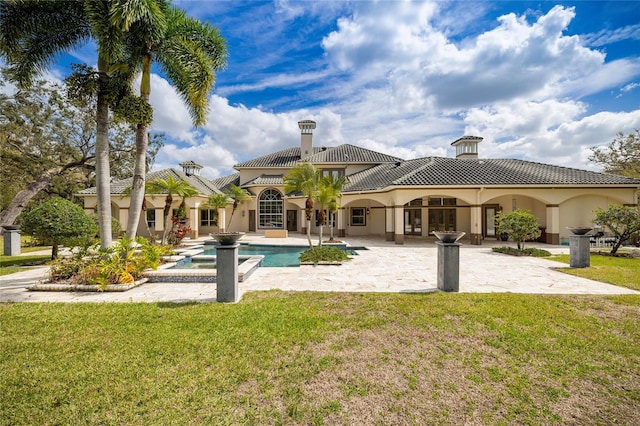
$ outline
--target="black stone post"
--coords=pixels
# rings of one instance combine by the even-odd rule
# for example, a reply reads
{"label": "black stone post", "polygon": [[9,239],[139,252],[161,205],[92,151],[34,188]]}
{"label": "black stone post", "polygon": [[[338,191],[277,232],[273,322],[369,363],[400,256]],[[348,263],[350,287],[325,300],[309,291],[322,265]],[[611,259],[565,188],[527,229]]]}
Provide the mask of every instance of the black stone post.
{"label": "black stone post", "polygon": [[438,289],[451,292],[459,292],[459,251],[461,244],[457,243],[445,243],[437,240],[438,252],[437,281]]}
{"label": "black stone post", "polygon": [[229,302],[233,303],[237,302],[239,298],[238,285],[238,250],[239,244],[221,245],[216,247],[217,289],[217,302]]}

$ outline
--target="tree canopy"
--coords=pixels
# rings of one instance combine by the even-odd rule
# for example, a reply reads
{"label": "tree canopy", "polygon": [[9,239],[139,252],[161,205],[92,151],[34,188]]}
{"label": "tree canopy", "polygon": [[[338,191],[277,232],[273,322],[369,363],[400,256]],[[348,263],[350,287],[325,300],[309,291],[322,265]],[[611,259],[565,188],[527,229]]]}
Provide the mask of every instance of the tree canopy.
{"label": "tree canopy", "polygon": [[611,173],[634,178],[640,178],[640,130],[635,128],[635,131],[625,135],[623,132],[619,132],[610,144],[606,147],[591,147],[592,153],[589,159],[602,165],[605,172]]}
{"label": "tree canopy", "polygon": [[35,237],[42,243],[52,245],[52,260],[57,257],[58,249],[58,245],[62,244],[66,244],[77,238],[84,237],[89,238],[94,237],[97,231],[97,227],[93,218],[86,214],[80,206],[70,201],[57,197],[51,199],[24,215],[22,226],[22,232]]}
{"label": "tree canopy", "polygon": [[523,250],[525,241],[534,239],[539,237],[541,234],[538,221],[535,215],[528,210],[524,209],[517,209],[510,213],[506,214],[501,212],[496,216],[498,233],[508,233],[510,238],[517,243],[518,250]]}
{"label": "tree canopy", "polygon": [[[24,208],[28,208],[30,202],[40,202],[55,195],[69,199],[79,190],[95,184],[95,144],[96,140],[95,123],[96,118],[95,103],[79,103],[68,99],[69,83],[55,84],[37,80],[31,87],[19,90],[8,90],[0,94],[0,155],[4,172],[0,176],[0,224],[12,224]],[[130,127],[123,123],[113,123],[109,130],[112,176],[120,180],[131,175],[133,167],[134,140]],[[162,145],[162,135],[153,133],[147,157],[147,164],[151,166],[158,150]]]}
{"label": "tree canopy", "polygon": [[630,239],[633,235],[640,232],[640,207],[633,207],[618,205],[611,205],[606,209],[598,208],[595,212],[596,217],[593,222],[594,224],[606,227],[613,233],[616,238],[616,243],[612,246],[611,253],[615,254],[623,242]]}

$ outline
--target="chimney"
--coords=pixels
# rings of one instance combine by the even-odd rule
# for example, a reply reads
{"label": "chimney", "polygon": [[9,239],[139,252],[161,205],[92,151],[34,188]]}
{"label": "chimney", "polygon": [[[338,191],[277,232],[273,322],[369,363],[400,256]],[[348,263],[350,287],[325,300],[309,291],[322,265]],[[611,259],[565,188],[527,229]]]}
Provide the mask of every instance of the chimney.
{"label": "chimney", "polygon": [[478,151],[477,146],[483,139],[482,137],[472,136],[464,136],[451,143],[451,146],[454,146],[456,149],[456,158],[461,159],[478,159]]}
{"label": "chimney", "polygon": [[183,168],[183,172],[188,176],[199,176],[200,174],[200,170],[204,167],[190,160],[178,164]]}
{"label": "chimney", "polygon": [[313,155],[313,146],[312,139],[313,131],[316,127],[316,122],[311,120],[303,120],[298,122],[298,125],[301,131],[301,160],[304,160]]}

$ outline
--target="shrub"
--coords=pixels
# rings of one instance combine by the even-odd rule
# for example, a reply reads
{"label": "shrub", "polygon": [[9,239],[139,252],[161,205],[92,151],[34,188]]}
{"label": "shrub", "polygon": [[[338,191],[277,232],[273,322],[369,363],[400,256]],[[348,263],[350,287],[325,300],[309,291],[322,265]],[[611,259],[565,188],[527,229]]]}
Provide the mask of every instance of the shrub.
{"label": "shrub", "polygon": [[80,206],[62,198],[57,197],[51,199],[32,210],[23,216],[22,229],[23,233],[34,236],[40,241],[48,245],[52,245],[52,260],[57,257],[58,249],[58,245],[63,244],[67,244],[78,238],[94,236],[98,229],[90,216],[88,216]]}
{"label": "shrub", "polygon": [[508,233],[511,238],[517,243],[518,250],[524,249],[524,242],[528,240],[533,240],[539,237],[541,233],[537,218],[529,210],[523,209],[518,209],[508,214],[499,213],[496,217],[498,228],[498,233]]}
{"label": "shrub", "polygon": [[301,253],[299,260],[302,262],[312,262],[315,266],[320,262],[341,262],[350,260],[345,250],[329,246],[316,246]]}
{"label": "shrub", "polygon": [[143,271],[148,268],[155,269],[159,266],[161,256],[167,252],[167,248],[163,246],[151,245],[145,238],[139,237],[135,239],[121,238],[111,249],[100,251],[80,250],[79,254],[67,259],[61,259],[52,264],[50,275],[51,281],[67,280],[76,284],[97,284],[103,291],[108,284],[131,284],[143,277]]}
{"label": "shrub", "polygon": [[516,256],[522,256],[543,257],[547,257],[553,255],[549,251],[541,249],[534,248],[524,249],[518,249],[511,247],[494,247],[491,251],[506,254]]}
{"label": "shrub", "polygon": [[640,232],[640,208],[617,205],[612,205],[606,210],[599,208],[595,211],[596,217],[593,222],[594,224],[607,227],[616,237],[616,241],[611,250],[611,254],[615,254],[624,241],[629,240],[633,243],[634,234]]}

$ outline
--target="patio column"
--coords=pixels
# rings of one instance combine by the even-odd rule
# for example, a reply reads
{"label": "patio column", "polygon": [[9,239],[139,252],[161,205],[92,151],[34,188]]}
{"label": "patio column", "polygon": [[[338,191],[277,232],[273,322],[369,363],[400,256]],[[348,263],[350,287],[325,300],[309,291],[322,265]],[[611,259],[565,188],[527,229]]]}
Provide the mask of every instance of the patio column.
{"label": "patio column", "polygon": [[155,211],[155,224],[154,231],[162,233],[164,229],[164,209],[162,208],[156,208]]}
{"label": "patio column", "polygon": [[335,217],[337,229],[337,236],[341,238],[346,236],[346,226],[345,218],[346,210],[344,207],[340,207],[336,213],[335,212],[336,217]]}
{"label": "patio column", "polygon": [[404,244],[404,206],[403,205],[399,206],[394,206],[394,226],[395,244],[401,245]]}
{"label": "patio column", "polygon": [[385,206],[385,237],[386,241],[394,241],[394,212],[393,207],[389,206]]}
{"label": "patio column", "polygon": [[560,222],[560,218],[559,205],[555,204],[551,204],[546,206],[546,222],[547,226],[546,231],[546,243],[556,245],[560,244],[560,236],[559,238],[560,228],[559,224]]}
{"label": "patio column", "polygon": [[225,232],[226,230],[226,208],[221,208],[219,209],[218,210],[218,228],[219,232]]}
{"label": "patio column", "polygon": [[199,235],[199,210],[196,206],[196,208],[191,208],[190,210],[191,212],[189,216],[190,218],[190,224],[189,224],[192,229],[192,238],[196,239]]}
{"label": "patio column", "polygon": [[470,237],[472,245],[481,245],[482,239],[482,205],[471,205],[470,219],[471,223],[471,233]]}
{"label": "patio column", "polygon": [[118,216],[117,218],[121,225],[123,231],[127,229],[126,228],[128,222],[129,208],[127,207],[121,207],[118,212]]}

